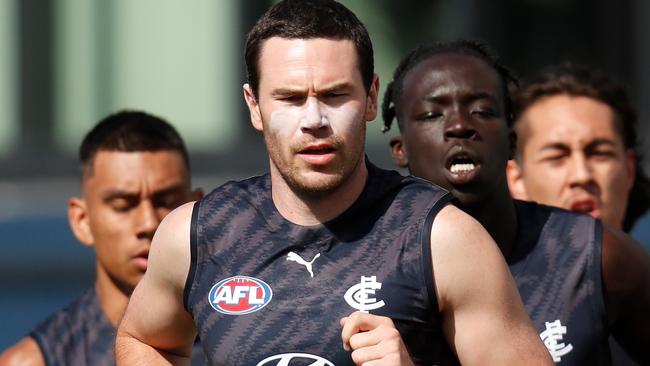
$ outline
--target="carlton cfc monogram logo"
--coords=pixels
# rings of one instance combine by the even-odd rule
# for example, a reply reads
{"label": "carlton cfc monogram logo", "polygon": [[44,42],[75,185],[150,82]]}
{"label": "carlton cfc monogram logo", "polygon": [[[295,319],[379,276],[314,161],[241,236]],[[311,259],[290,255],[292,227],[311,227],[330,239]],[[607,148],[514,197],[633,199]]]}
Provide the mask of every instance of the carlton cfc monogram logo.
{"label": "carlton cfc monogram logo", "polygon": [[366,276],[361,276],[361,282],[349,288],[343,297],[350,306],[362,312],[368,313],[370,310],[374,310],[383,307],[385,304],[383,300],[379,301],[370,295],[375,295],[375,290],[381,289],[382,285],[381,282],[376,282],[376,276],[364,277]]}
{"label": "carlton cfc monogram logo", "polygon": [[248,314],[259,310],[265,306],[271,301],[272,295],[271,287],[263,281],[256,278],[245,276],[234,276],[220,281],[211,288],[208,296],[208,300],[211,306],[217,311],[224,314],[233,315],[239,315]]}

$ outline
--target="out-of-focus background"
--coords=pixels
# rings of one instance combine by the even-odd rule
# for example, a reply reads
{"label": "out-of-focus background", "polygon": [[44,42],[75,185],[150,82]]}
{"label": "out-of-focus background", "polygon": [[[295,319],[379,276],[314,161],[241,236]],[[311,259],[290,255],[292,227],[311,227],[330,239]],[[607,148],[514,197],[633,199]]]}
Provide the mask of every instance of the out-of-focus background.
{"label": "out-of-focus background", "polygon": [[[208,191],[224,181],[265,172],[268,162],[261,137],[251,128],[240,89],[245,77],[242,53],[246,32],[272,1],[253,0],[0,0],[0,350],[17,341],[50,313],[67,303],[95,280],[93,252],[76,242],[67,225],[66,200],[80,191],[75,152],[83,136],[101,117],[123,108],[143,109],[168,119],[179,129],[190,149],[194,183]],[[427,0],[343,0],[367,26],[374,42],[377,72],[382,80],[382,92],[401,56],[420,42],[450,40],[461,37],[486,41],[520,75],[526,75],[544,66],[568,59],[588,63],[610,72],[627,82],[640,115],[642,137],[649,133],[650,106],[650,2],[642,0],[620,1],[598,0]],[[380,120],[369,125],[367,148],[370,158],[382,167],[393,168],[388,152],[388,136],[380,134]],[[634,236],[650,245],[650,221],[647,217],[634,228]]]}

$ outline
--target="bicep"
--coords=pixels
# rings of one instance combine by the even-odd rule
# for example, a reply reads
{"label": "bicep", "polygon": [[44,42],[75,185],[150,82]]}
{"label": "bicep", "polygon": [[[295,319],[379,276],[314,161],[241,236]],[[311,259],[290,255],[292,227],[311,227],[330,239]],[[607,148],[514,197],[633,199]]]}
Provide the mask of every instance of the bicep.
{"label": "bicep", "polygon": [[476,220],[454,207],[448,206],[440,212],[434,223],[431,236],[432,256],[437,293],[443,320],[443,329],[448,341],[463,364],[497,364],[519,360],[527,362],[534,360],[546,360],[548,355],[525,311],[514,282],[500,251],[490,236]]}
{"label": "bicep", "polygon": [[125,334],[157,349],[180,355],[185,355],[189,356],[196,331],[191,317],[184,308],[183,299],[183,292],[190,265],[189,229],[192,207],[190,203],[167,216],[156,232],[151,247],[147,271],[133,293],[120,327],[120,333]]}

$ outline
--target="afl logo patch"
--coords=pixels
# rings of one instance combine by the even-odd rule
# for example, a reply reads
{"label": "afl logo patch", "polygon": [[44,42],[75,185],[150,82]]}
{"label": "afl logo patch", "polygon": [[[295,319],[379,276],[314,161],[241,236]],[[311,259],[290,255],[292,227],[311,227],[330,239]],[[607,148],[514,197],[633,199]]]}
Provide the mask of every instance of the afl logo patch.
{"label": "afl logo patch", "polygon": [[211,306],[217,311],[224,314],[233,315],[240,315],[252,313],[259,310],[265,306],[271,301],[272,295],[272,291],[270,286],[262,280],[256,278],[245,276],[234,276],[220,281],[211,288],[208,296],[208,300]]}

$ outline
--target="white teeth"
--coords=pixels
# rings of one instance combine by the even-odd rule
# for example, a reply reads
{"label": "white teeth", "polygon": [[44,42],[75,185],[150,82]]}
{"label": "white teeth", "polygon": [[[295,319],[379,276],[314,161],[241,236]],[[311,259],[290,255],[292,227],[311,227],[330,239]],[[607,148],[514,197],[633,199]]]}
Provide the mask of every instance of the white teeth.
{"label": "white teeth", "polygon": [[463,164],[452,164],[450,168],[451,173],[467,172],[472,171],[475,169],[475,165],[472,163],[467,163]]}

